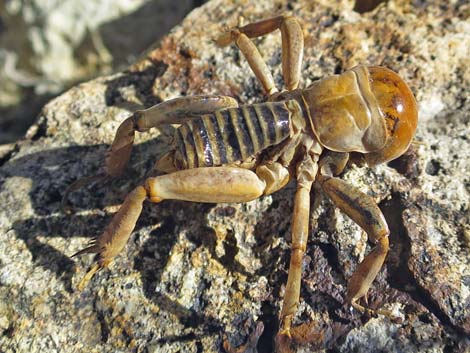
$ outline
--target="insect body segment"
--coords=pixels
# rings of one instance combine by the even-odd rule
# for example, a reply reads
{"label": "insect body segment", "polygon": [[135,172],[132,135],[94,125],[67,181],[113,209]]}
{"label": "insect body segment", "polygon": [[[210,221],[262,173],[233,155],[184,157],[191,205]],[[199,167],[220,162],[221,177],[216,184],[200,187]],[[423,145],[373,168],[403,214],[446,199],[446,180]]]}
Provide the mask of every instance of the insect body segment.
{"label": "insect body segment", "polygon": [[358,66],[339,75],[335,75],[316,82],[302,92],[304,99],[307,103],[313,131],[321,143],[330,150],[341,152],[358,152],[365,153],[382,148],[387,139],[384,119],[378,104],[371,90],[368,79],[369,75],[368,68],[364,66]]}
{"label": "insect body segment", "polygon": [[267,103],[256,104],[216,111],[187,121],[178,128],[175,136],[176,140],[175,146],[176,150],[175,159],[179,169],[219,166],[245,160],[271,146],[278,144],[291,135],[291,114],[285,102],[265,102]]}
{"label": "insect body segment", "polygon": [[[224,46],[233,42],[239,47],[268,96],[268,102],[241,106],[231,97],[219,96],[193,96],[177,98],[135,113],[120,125],[106,160],[106,176],[114,176],[122,172],[128,160],[136,131],[143,131],[165,124],[178,124],[172,149],[157,162],[156,168],[167,174],[147,179],[144,184],[130,193],[104,232],[94,240],[90,246],[77,254],[93,252],[98,254],[97,261],[82,281],[81,287],[100,269],[107,266],[125,245],[134,228],[144,201],[160,202],[166,199],[174,199],[198,202],[246,202],[279,190],[292,178],[297,181],[292,222],[292,243],[291,258],[277,338],[278,348],[291,338],[292,323],[299,303],[303,254],[306,250],[309,231],[311,189],[314,183],[346,214],[366,232],[374,247],[357,267],[347,286],[345,302],[362,312],[388,314],[381,310],[373,310],[362,305],[360,301],[367,293],[384,262],[389,248],[389,230],[381,211],[372,198],[337,177],[346,167],[351,152],[360,153],[370,166],[394,159],[406,151],[414,135],[417,123],[417,106],[411,90],[397,74],[383,67],[359,66],[316,82],[304,89],[298,89],[303,43],[302,31],[297,19],[287,16],[279,16],[236,28],[222,35],[216,42]],[[280,28],[282,39],[283,77],[288,90],[279,93],[263,59],[250,38],[261,36]],[[66,192],[64,198],[72,191],[85,183],[78,180]]]}

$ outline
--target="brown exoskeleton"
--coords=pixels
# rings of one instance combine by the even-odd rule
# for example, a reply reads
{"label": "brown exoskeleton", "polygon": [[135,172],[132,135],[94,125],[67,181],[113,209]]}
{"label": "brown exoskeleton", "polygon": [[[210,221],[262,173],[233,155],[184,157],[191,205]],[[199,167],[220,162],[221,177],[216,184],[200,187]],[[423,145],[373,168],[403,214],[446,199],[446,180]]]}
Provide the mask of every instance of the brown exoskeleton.
{"label": "brown exoskeleton", "polygon": [[[368,310],[357,301],[365,295],[383,264],[389,248],[389,230],[383,215],[373,199],[335,176],[342,172],[352,151],[361,154],[364,161],[370,166],[392,160],[406,151],[413,137],[417,124],[417,106],[411,90],[397,74],[386,68],[375,66],[358,66],[339,75],[335,75],[315,82],[307,89],[298,89],[303,51],[303,37],[301,28],[295,17],[279,16],[230,30],[219,37],[216,42],[223,47],[234,42],[242,52],[269,97],[267,103],[239,106],[233,98],[224,96],[193,96],[177,98],[135,113],[124,121],[119,128],[106,160],[106,173],[110,176],[120,175],[128,161],[134,140],[135,131],[145,131],[163,124],[181,124],[175,134],[173,149],[157,162],[156,168],[168,174],[148,179],[130,193],[106,229],[89,246],[76,254],[98,253],[97,261],[80,283],[82,288],[95,272],[107,266],[126,244],[135,226],[145,200],[156,202],[171,199],[213,203],[224,202],[246,202],[274,192],[285,186],[292,177],[297,181],[292,222],[292,245],[290,265],[280,321],[280,335],[290,336],[291,322],[299,302],[302,258],[305,251],[309,230],[310,194],[313,182],[317,182],[321,188],[337,206],[366,231],[375,247],[359,265],[349,281],[345,301],[362,312]],[[272,76],[250,38],[264,35],[280,28],[282,39],[282,71],[287,90],[280,93],[276,90]]]}

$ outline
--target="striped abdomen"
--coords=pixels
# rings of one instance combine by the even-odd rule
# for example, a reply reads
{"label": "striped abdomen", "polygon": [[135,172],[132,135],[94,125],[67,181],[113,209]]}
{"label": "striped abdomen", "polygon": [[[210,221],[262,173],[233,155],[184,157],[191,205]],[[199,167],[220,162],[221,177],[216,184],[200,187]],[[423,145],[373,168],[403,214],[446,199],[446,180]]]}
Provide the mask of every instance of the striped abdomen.
{"label": "striped abdomen", "polygon": [[267,102],[259,104],[250,105],[218,111],[189,120],[180,126],[176,132],[176,159],[182,169],[201,167],[208,167],[228,164],[238,161],[243,161],[270,146],[278,144],[290,135],[291,129],[290,119],[291,114],[287,107],[285,102]]}

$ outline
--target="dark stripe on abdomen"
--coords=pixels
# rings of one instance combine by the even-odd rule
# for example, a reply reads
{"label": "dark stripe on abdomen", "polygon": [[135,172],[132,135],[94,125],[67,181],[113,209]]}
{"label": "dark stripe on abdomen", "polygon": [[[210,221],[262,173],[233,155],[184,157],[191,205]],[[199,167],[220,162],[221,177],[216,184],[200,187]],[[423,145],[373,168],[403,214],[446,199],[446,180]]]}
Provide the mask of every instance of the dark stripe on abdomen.
{"label": "dark stripe on abdomen", "polygon": [[193,128],[194,136],[197,142],[196,143],[197,153],[200,166],[214,166],[213,159],[213,151],[209,137],[208,132],[205,126],[202,118],[200,119],[195,119],[191,121],[193,124]]}
{"label": "dark stripe on abdomen", "polygon": [[181,158],[185,165],[187,164],[188,156],[185,143],[184,142],[184,138],[182,134],[182,130],[178,128],[176,131],[175,136],[175,145],[179,150]]}
{"label": "dark stripe on abdomen", "polygon": [[243,109],[229,109],[230,114],[232,119],[232,124],[239,143],[241,155],[243,160],[254,154],[254,149],[252,141],[249,133],[247,121],[245,120],[249,117],[245,117]]}
{"label": "dark stripe on abdomen", "polygon": [[243,114],[249,127],[254,148],[254,150],[258,151],[264,148],[265,144],[265,140],[263,134],[263,132],[254,107],[252,105],[242,106]]}
{"label": "dark stripe on abdomen", "polygon": [[267,102],[257,104],[217,111],[187,121],[178,128],[176,133],[175,146],[184,168],[207,167],[222,165],[244,160],[273,145],[280,143],[290,135],[291,131],[290,113],[285,102]]}
{"label": "dark stripe on abdomen", "polygon": [[273,115],[273,111],[271,109],[268,105],[269,103],[260,104],[255,108],[262,127],[264,131],[264,135],[267,143],[270,145],[275,144],[276,138],[276,126],[275,119]]}
{"label": "dark stripe on abdomen", "polygon": [[184,124],[179,128],[183,141],[182,147],[186,150],[186,163],[190,169],[199,166],[197,154],[192,128],[188,124]]}
{"label": "dark stripe on abdomen", "polygon": [[212,152],[213,150],[213,159],[214,165],[220,165],[225,164],[228,162],[226,149],[225,146],[219,125],[216,118],[214,114],[203,115],[202,119],[207,130],[211,140],[211,144],[213,147]]}
{"label": "dark stripe on abdomen", "polygon": [[283,139],[290,134],[290,119],[289,121],[290,112],[287,108],[285,104],[271,104],[274,114],[276,118],[276,130],[278,139]]}
{"label": "dark stripe on abdomen", "polygon": [[229,149],[231,154],[230,162],[235,161],[241,160],[242,158],[240,142],[236,133],[235,128],[236,128],[232,120],[230,109],[218,112],[222,118],[223,123],[225,128],[224,131],[224,139],[228,144]]}

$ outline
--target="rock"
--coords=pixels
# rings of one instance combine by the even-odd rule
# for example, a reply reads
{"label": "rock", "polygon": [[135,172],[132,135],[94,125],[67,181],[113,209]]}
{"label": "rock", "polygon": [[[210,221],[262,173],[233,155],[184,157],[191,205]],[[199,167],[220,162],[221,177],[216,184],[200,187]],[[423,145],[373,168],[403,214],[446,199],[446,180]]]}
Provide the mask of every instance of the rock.
{"label": "rock", "polygon": [[[100,233],[127,193],[146,178],[156,158],[167,150],[172,127],[139,135],[127,175],[106,185],[95,185],[70,195],[77,212],[70,216],[60,213],[60,200],[66,186],[78,178],[96,173],[103,164],[105,151],[119,123],[133,110],[181,95],[220,93],[230,95],[247,104],[263,99],[261,88],[235,47],[217,48],[212,40],[225,25],[235,25],[240,15],[250,22],[289,10],[302,21],[306,41],[302,86],[360,63],[383,64],[400,73],[415,91],[421,113],[416,140],[406,155],[391,163],[374,169],[351,167],[342,177],[376,199],[391,228],[391,249],[384,268],[369,291],[369,306],[393,311],[396,320],[381,316],[373,319],[342,306],[348,278],[371,247],[361,229],[335,208],[316,188],[313,192],[311,235],[303,265],[302,298],[294,321],[293,342],[281,347],[284,351],[303,352],[328,349],[343,352],[356,351],[433,352],[470,350],[469,175],[469,100],[470,5],[462,3],[388,1],[372,11],[358,14],[348,0],[325,3],[268,1],[234,3],[226,0],[213,0],[193,12],[141,60],[126,71],[79,85],[47,104],[26,138],[2,152],[0,175],[0,200],[4,206],[0,215],[0,304],[1,352],[129,352],[194,352],[253,351],[272,352],[288,269],[293,184],[274,194],[246,204],[209,205],[172,201],[146,206],[130,241],[110,271],[100,271],[81,294],[75,287],[92,261],[91,256],[71,260],[69,256],[84,247],[89,238]],[[280,71],[280,39],[277,33],[255,41],[272,69],[278,87],[283,83]]]}
{"label": "rock", "polygon": [[193,6],[192,1],[187,0],[176,2],[168,0],[155,2],[147,0],[107,0],[79,2],[71,0],[62,1],[58,4],[36,0],[26,2],[13,0],[0,4],[0,79],[2,83],[0,87],[0,143],[11,142],[22,136],[46,102],[75,83],[124,68],[157,39],[167,33]]}

